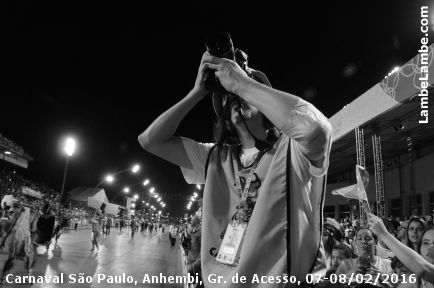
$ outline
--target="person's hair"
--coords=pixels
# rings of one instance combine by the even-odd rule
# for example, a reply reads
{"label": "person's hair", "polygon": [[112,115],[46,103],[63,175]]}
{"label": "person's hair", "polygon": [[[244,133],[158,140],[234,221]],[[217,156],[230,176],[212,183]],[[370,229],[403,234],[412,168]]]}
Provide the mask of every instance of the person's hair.
{"label": "person's hair", "polygon": [[418,247],[413,247],[413,243],[411,242],[409,236],[408,238],[408,234],[410,229],[410,224],[413,222],[419,222],[421,224],[422,228],[421,230],[424,230],[426,228],[425,221],[422,219],[416,216],[412,216],[409,220],[407,226],[407,232],[406,230],[407,238],[407,246],[413,249],[413,250],[417,250]]}
{"label": "person's hair", "polygon": [[399,257],[394,256],[391,260],[391,268],[394,270],[399,267],[403,267],[405,265],[397,258]]}
{"label": "person's hair", "polygon": [[323,225],[323,229],[326,230],[328,230],[331,234],[332,237],[339,242],[341,242],[343,238],[342,232],[340,230],[340,226],[339,228],[334,226],[333,225],[328,223],[324,223]]}
{"label": "person's hair", "polygon": [[353,254],[351,248],[344,244],[340,243],[335,245],[334,245],[332,249],[332,250],[336,249],[345,251],[344,252],[344,255],[346,259],[353,258],[354,256],[354,252]]}
{"label": "person's hair", "polygon": [[219,144],[220,145],[224,144],[229,145],[236,145],[240,144],[239,140],[234,127],[230,120],[226,120],[223,116],[220,116],[215,119],[213,127],[213,134],[215,143]]}
{"label": "person's hair", "polygon": [[388,232],[393,235],[396,236],[396,232],[397,232],[393,221],[389,220],[385,218],[382,219],[382,220]]}
{"label": "person's hair", "polygon": [[41,210],[43,214],[44,213],[45,214],[49,212],[51,207],[49,206],[51,205],[47,202],[45,202]]}

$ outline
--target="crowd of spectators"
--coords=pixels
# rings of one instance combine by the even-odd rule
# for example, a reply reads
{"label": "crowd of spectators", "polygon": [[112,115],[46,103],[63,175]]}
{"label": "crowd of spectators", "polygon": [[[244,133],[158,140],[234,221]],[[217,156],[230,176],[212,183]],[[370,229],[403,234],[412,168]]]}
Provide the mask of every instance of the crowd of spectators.
{"label": "crowd of spectators", "polygon": [[[387,245],[371,228],[367,223],[360,223],[357,218],[352,221],[348,219],[340,219],[326,218],[323,227],[323,237],[324,255],[319,255],[319,261],[314,273],[328,279],[329,285],[331,279],[345,279],[344,283],[356,285],[362,282],[382,287],[434,287],[431,283],[423,280],[420,274],[403,264],[410,260],[402,256],[398,257]],[[428,262],[434,264],[434,260],[428,251],[434,244],[434,231],[432,219],[432,215],[404,217],[398,219],[390,217],[381,220],[388,234],[395,239],[421,255]],[[336,282],[343,283],[337,280]]]}

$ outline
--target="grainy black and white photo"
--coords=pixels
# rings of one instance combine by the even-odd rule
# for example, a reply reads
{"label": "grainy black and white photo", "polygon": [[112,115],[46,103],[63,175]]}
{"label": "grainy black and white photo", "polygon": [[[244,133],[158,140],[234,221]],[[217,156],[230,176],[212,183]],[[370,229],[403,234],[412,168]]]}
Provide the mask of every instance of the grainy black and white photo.
{"label": "grainy black and white photo", "polygon": [[59,1],[3,1],[0,5],[2,39],[0,107],[0,287],[44,288],[65,287],[105,288],[110,287],[236,288],[331,287],[434,288],[434,2],[430,0],[294,2],[223,2]]}

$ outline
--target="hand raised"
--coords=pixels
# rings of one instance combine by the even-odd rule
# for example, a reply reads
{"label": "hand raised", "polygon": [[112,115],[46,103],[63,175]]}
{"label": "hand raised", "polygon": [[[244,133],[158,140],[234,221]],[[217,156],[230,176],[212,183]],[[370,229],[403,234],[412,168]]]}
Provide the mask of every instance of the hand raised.
{"label": "hand raised", "polygon": [[384,224],[382,220],[378,217],[373,214],[369,213],[367,213],[368,223],[370,231],[371,230],[376,234],[378,238],[382,238],[387,232],[387,229]]}
{"label": "hand raised", "polygon": [[208,68],[215,70],[215,75],[218,77],[221,84],[227,91],[237,95],[239,95],[239,89],[245,84],[249,81],[251,81],[246,72],[234,61],[225,58],[221,58],[213,56],[209,54],[204,56],[204,61]]}

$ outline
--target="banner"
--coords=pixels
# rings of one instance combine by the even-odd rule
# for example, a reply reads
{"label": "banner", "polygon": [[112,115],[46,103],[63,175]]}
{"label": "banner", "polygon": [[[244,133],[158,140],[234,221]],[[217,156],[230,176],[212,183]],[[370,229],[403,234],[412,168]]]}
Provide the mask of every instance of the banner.
{"label": "banner", "polygon": [[30,196],[35,198],[42,199],[42,193],[38,191],[36,191],[30,188],[31,187],[22,186],[21,188],[21,192],[22,194]]}
{"label": "banner", "polygon": [[369,182],[369,175],[365,168],[361,166],[357,165],[356,166],[356,174],[357,184],[352,185],[338,189],[333,190],[331,193],[333,195],[338,195],[342,196],[346,198],[360,200],[368,201],[368,200],[366,192],[366,187],[368,186]]}

